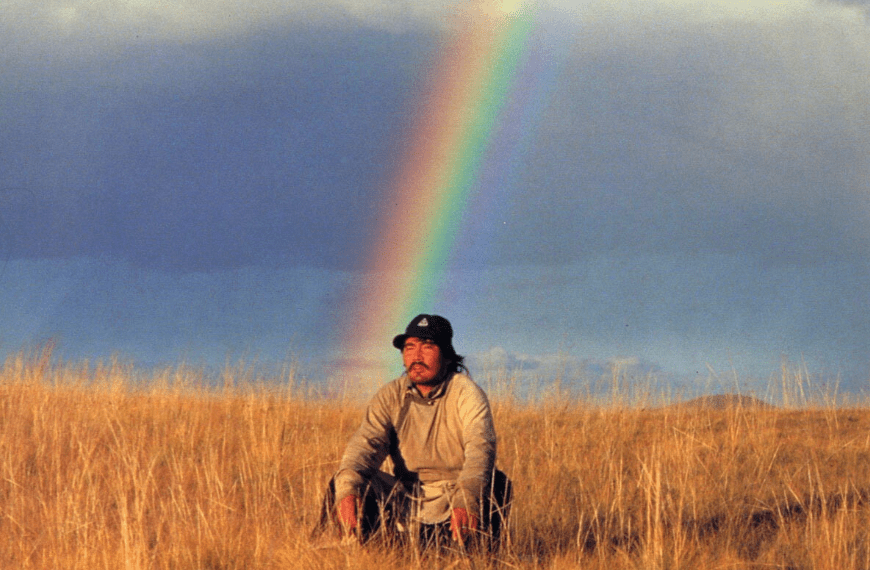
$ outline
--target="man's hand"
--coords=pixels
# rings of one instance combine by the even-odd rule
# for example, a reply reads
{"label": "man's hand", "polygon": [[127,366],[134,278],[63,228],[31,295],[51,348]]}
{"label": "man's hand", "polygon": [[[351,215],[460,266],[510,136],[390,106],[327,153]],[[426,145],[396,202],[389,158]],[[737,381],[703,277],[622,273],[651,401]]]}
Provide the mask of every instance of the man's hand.
{"label": "man's hand", "polygon": [[338,508],[338,520],[347,536],[353,535],[356,530],[358,523],[358,506],[359,498],[354,495],[349,495],[340,501]]}
{"label": "man's hand", "polygon": [[450,526],[451,534],[454,540],[464,543],[467,537],[471,535],[477,529],[478,523],[477,517],[468,513],[466,509],[462,508],[454,508],[451,513]]}

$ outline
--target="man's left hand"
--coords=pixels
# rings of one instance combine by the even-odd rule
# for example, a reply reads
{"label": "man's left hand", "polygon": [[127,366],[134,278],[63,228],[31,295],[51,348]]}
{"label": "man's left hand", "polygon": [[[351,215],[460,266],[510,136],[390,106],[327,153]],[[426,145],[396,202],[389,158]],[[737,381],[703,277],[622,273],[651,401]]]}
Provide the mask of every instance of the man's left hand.
{"label": "man's left hand", "polygon": [[463,508],[454,508],[451,513],[450,526],[451,534],[454,540],[464,543],[467,537],[471,535],[477,528],[478,524],[478,520],[476,516],[469,514],[467,510]]}

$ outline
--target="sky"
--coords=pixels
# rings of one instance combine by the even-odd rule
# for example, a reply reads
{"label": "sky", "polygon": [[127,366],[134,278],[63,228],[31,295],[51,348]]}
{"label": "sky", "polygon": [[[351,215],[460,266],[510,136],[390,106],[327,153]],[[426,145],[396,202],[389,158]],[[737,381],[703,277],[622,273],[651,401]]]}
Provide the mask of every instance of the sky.
{"label": "sky", "polygon": [[[335,382],[402,372],[389,335],[371,339],[357,321],[361,311],[380,314],[360,299],[400,276],[413,280],[420,268],[394,256],[395,264],[374,266],[388,222],[413,228],[429,217],[448,216],[445,209],[410,210],[396,197],[396,176],[415,153],[412,134],[435,119],[425,103],[438,107],[436,73],[463,44],[457,30],[475,2],[338,0],[297,1],[7,0],[0,20],[0,355],[15,354],[52,340],[61,359],[98,361],[116,356],[143,366],[193,365],[218,368],[228,362],[296,362],[312,381]],[[519,57],[495,120],[475,155],[476,175],[450,213],[450,238],[442,243],[431,294],[389,324],[396,335],[417,312],[436,312],[452,320],[456,347],[474,370],[515,369],[534,382],[607,377],[615,368],[700,389],[735,376],[760,386],[779,374],[783,362],[848,391],[863,391],[870,373],[870,1],[553,0],[500,5],[503,18],[525,18],[528,33],[512,45]],[[366,354],[350,353],[347,338],[366,337]],[[411,247],[436,247],[422,237]]]}

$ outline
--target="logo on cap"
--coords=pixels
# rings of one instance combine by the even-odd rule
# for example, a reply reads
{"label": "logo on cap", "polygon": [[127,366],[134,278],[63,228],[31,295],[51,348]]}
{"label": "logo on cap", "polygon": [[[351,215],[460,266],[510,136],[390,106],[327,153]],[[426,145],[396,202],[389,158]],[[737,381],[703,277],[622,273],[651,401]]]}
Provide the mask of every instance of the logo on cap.
{"label": "logo on cap", "polygon": [[428,319],[424,317],[418,324],[419,327],[427,327],[428,325]]}

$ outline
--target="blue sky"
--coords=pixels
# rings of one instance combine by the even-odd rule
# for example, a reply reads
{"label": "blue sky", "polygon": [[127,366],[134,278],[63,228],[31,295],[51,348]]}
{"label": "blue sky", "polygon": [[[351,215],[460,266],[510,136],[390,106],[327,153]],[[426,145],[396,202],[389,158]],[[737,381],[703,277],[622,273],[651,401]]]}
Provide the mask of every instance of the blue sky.
{"label": "blue sky", "polygon": [[[457,349],[478,366],[518,366],[544,379],[566,366],[598,375],[619,362],[691,385],[708,383],[712,372],[764,379],[776,374],[783,358],[858,391],[870,380],[870,228],[870,24],[866,2],[558,1],[540,4],[527,55],[533,63],[526,120],[512,147],[492,147],[462,223],[436,308],[455,324]],[[343,375],[339,341],[355,291],[380,277],[363,272],[380,211],[389,211],[386,189],[425,79],[440,56],[454,2],[425,0],[415,3],[330,0],[303,2],[192,0],[171,3],[10,0],[0,18],[0,353],[14,353],[53,337],[63,358],[96,360],[116,354],[143,365],[186,363],[214,366],[242,357],[263,362],[299,360],[312,380]]]}

